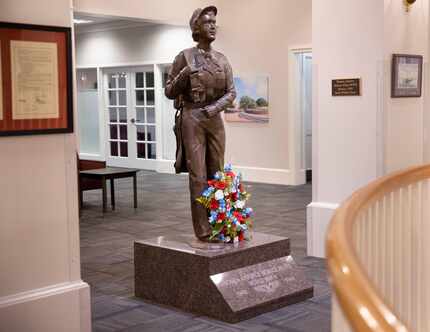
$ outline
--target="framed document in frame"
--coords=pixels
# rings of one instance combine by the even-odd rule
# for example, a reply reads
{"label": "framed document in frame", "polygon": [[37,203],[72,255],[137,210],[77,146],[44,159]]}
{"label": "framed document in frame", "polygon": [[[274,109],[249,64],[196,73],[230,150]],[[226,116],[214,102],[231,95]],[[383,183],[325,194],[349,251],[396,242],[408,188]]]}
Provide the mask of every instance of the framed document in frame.
{"label": "framed document in frame", "polygon": [[0,42],[0,121],[4,120],[3,119],[3,91],[2,74],[2,67],[1,50],[1,39]]}
{"label": "framed document in frame", "polygon": [[66,133],[73,132],[72,77],[71,38],[71,29],[67,27],[42,26],[0,22],[0,136]]}

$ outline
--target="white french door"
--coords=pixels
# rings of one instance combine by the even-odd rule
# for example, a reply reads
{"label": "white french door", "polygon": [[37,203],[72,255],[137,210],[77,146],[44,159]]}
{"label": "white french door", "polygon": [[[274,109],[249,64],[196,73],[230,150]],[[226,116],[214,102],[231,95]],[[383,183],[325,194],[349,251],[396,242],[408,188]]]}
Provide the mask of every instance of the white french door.
{"label": "white french door", "polygon": [[139,67],[104,69],[105,112],[106,126],[106,160],[108,166],[128,167],[155,170],[157,166],[155,161],[159,158],[160,150],[159,144],[160,129],[157,111],[159,107],[156,101],[156,91],[161,89],[161,81],[154,72],[155,66],[151,65]]}

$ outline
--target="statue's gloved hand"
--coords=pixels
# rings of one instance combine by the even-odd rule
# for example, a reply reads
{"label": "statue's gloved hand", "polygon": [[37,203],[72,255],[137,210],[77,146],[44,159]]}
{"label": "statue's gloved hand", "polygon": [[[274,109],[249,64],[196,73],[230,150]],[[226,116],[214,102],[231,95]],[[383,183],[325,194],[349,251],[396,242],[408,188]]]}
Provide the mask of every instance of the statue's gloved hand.
{"label": "statue's gloved hand", "polygon": [[179,73],[176,78],[177,80],[182,81],[188,78],[191,72],[191,68],[189,66],[185,66]]}
{"label": "statue's gloved hand", "polygon": [[214,105],[209,105],[204,108],[204,114],[209,118],[210,118],[218,114],[219,112],[216,106]]}
{"label": "statue's gloved hand", "polygon": [[192,66],[187,65],[181,70],[177,76],[176,80],[182,81],[187,80],[190,76],[192,74],[199,71],[197,69],[192,67]]}

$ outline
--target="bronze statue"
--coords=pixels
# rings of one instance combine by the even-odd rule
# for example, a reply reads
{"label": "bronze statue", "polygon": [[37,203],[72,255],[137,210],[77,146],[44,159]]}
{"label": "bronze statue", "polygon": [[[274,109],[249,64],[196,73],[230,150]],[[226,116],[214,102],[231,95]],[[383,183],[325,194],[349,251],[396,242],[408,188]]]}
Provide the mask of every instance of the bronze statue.
{"label": "bronze statue", "polygon": [[208,220],[207,209],[196,201],[207,186],[207,179],[213,176],[217,171],[222,169],[224,163],[225,141],[225,134],[223,121],[219,113],[232,103],[236,96],[231,67],[226,57],[222,54],[212,49],[211,44],[215,39],[217,29],[216,22],[217,8],[213,6],[195,10],[190,20],[193,40],[197,42],[196,47],[183,50],[176,56],[166,82],[165,95],[171,99],[175,99],[175,107],[178,111],[175,117],[175,131],[177,143],[176,161],[175,165],[176,173],[189,171],[189,182],[191,201],[192,218],[195,235],[202,241],[209,241],[211,230]]}

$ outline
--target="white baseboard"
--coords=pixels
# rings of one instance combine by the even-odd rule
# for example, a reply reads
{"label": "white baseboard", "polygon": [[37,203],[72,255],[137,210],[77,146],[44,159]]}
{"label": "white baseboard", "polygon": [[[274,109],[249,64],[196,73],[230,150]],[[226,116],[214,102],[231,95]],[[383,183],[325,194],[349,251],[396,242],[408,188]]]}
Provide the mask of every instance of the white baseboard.
{"label": "white baseboard", "polygon": [[[305,183],[305,170],[300,170],[298,175],[293,177],[289,169],[283,169],[261,168],[255,167],[239,166],[233,165],[234,171],[242,173],[243,177],[245,181],[265,183],[273,184],[292,185],[296,185]],[[157,166],[156,171],[160,173],[164,173],[175,174],[174,164],[174,160],[157,160]]]}
{"label": "white baseboard", "polygon": [[91,332],[91,315],[90,294],[89,285],[80,280],[78,281],[58,284],[47,287],[32,290],[0,298],[0,332],[28,331],[41,332],[57,332],[68,331]]}
{"label": "white baseboard", "polygon": [[[300,185],[306,183],[306,171],[302,169],[294,173],[287,169],[263,168],[257,167],[241,166],[233,165],[234,171],[241,172],[245,181],[273,184],[290,185]],[[175,160],[169,160],[159,159],[154,161],[155,163],[155,170],[160,173],[175,174],[174,164]],[[80,159],[87,160],[104,160],[101,156],[79,153]],[[121,165],[121,167],[127,167],[127,165]]]}
{"label": "white baseboard", "polygon": [[156,169],[157,172],[162,173],[175,174],[174,162],[176,161],[172,160],[167,160],[161,159],[163,160],[157,160],[157,164]]}
{"label": "white baseboard", "polygon": [[289,169],[285,169],[263,168],[233,165],[233,169],[238,172],[242,173],[244,181],[257,182],[262,183],[275,184],[288,185],[292,185],[291,173]]}
{"label": "white baseboard", "polygon": [[79,154],[79,159],[82,160],[100,161],[106,161],[105,157],[98,154],[80,153]]}
{"label": "white baseboard", "polygon": [[307,254],[310,256],[321,257],[325,257],[325,241],[327,229],[331,219],[332,215],[339,205],[338,204],[322,202],[311,202],[307,207]]}

